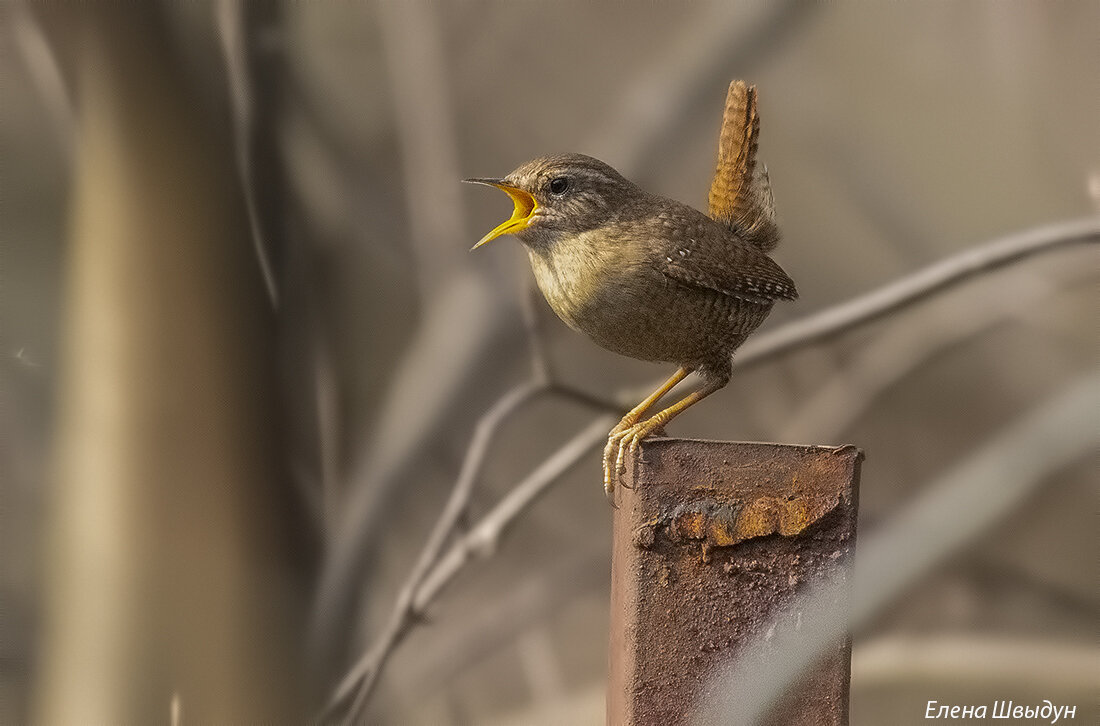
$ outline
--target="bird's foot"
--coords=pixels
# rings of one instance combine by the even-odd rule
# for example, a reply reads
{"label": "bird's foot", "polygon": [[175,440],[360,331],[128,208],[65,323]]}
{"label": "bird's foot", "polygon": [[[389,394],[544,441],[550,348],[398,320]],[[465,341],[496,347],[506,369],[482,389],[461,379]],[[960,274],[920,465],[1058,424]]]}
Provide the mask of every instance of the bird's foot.
{"label": "bird's foot", "polygon": [[[615,481],[618,477],[618,473],[615,468],[616,464],[615,455],[615,445],[617,442],[615,438],[617,432],[613,430],[607,438],[607,444],[604,448],[604,493],[607,497],[608,502],[617,509],[619,507],[615,503]],[[626,483],[618,482],[629,489],[630,487]]]}
{"label": "bird's foot", "polygon": [[617,438],[620,434],[635,425],[639,417],[632,411],[623,417],[610,432],[603,454],[603,469],[605,494],[612,506],[617,508],[614,499],[615,480],[617,479],[617,473],[614,467]]}
{"label": "bird's foot", "polygon": [[[613,503],[615,481],[621,477],[626,471],[625,459],[628,452],[633,455],[637,452],[640,442],[647,437],[662,430],[666,420],[659,415],[638,423],[628,423],[622,422],[611,431],[604,452],[604,491]],[[623,487],[631,488],[619,479]]]}

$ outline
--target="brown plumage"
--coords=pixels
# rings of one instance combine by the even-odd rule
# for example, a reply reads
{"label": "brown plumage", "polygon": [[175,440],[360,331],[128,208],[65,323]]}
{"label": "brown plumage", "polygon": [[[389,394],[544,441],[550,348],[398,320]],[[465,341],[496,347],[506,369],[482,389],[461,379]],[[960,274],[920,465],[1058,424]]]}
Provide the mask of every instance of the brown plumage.
{"label": "brown plumage", "polygon": [[760,121],[757,112],[757,96],[755,87],[736,80],[731,85],[728,92],[719,144],[718,161],[709,196],[709,213],[711,217],[726,224],[744,239],[766,252],[775,248],[780,240],[780,232],[775,222],[774,203],[766,167],[756,170],[756,155],[758,147]]}
{"label": "brown plumage", "polygon": [[[515,234],[526,247],[538,285],[555,313],[566,323],[609,350],[638,359],[678,364],[679,370],[666,384],[624,417],[611,433],[605,453],[605,486],[610,496],[616,471],[621,471],[624,453],[689,406],[726,384],[730,376],[732,354],[767,316],[776,300],[793,300],[798,296],[793,282],[766,253],[779,239],[766,178],[755,173],[756,120],[755,95],[730,90],[735,122],[726,121],[724,128],[744,123],[745,131],[723,134],[715,183],[710,200],[715,219],[679,202],[645,192],[599,160],[579,154],[563,154],[531,160],[502,179],[473,179],[505,190],[515,202],[513,217],[489,233],[477,246],[503,234]],[[646,420],[641,417],[663,395],[692,370],[704,378],[704,387]]]}

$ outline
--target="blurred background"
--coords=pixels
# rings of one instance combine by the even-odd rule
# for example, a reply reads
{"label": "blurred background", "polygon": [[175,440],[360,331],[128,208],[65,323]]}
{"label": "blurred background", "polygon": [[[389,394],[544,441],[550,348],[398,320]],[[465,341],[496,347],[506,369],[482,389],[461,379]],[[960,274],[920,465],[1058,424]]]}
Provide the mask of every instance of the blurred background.
{"label": "blurred background", "polygon": [[[541,371],[571,394],[533,396],[498,428],[456,531],[465,532],[610,401],[671,371],[609,354],[564,326],[535,294],[522,247],[506,238],[470,254],[469,246],[511,212],[504,195],[457,183],[464,176],[501,176],[531,157],[564,150],[596,155],[648,189],[705,208],[726,87],[736,77],[759,86],[762,158],[769,168],[784,240],[774,255],[798,284],[801,300],[776,307],[764,330],[827,308],[959,251],[1013,232],[1100,212],[1098,89],[1100,6],[1096,2],[843,3],[395,2],[4,3],[2,13],[2,299],[0,723],[302,722],[319,712],[349,668],[378,638],[457,477],[480,417],[503,395]],[[860,500],[860,533],[873,531],[979,445],[1096,366],[1096,249],[1079,245],[994,272],[871,325],[736,373],[729,387],[676,421],[670,435],[858,446],[866,451]],[[1097,613],[1096,459],[1054,470],[1023,505],[987,529],[854,635],[851,723],[922,723],[927,702],[986,705],[996,699],[1076,705],[1078,718],[1095,721]],[[397,643],[367,706],[369,724],[598,724],[604,719],[611,520],[593,450],[514,520],[496,550],[465,565]]]}

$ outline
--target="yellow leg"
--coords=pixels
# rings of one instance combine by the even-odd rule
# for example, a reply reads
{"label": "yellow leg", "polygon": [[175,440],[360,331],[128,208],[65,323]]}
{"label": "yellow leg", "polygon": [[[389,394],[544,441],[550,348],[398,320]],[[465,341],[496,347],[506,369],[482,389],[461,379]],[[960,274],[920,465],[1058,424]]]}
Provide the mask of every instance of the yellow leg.
{"label": "yellow leg", "polygon": [[[642,440],[661,427],[688,408],[721,388],[723,384],[709,384],[702,389],[689,394],[679,401],[664,409],[646,420],[612,432],[605,450],[605,468],[609,455],[609,450],[617,448],[614,469],[617,474],[625,471],[624,459],[627,451],[633,454]],[[608,477],[605,469],[605,488],[610,496],[611,490],[607,488]]]}
{"label": "yellow leg", "polygon": [[612,457],[617,441],[616,436],[632,428],[650,408],[688,375],[692,369],[681,367],[655,391],[625,415],[609,434],[609,439],[604,451],[604,485],[607,496],[611,499],[613,495],[614,484],[611,465]]}

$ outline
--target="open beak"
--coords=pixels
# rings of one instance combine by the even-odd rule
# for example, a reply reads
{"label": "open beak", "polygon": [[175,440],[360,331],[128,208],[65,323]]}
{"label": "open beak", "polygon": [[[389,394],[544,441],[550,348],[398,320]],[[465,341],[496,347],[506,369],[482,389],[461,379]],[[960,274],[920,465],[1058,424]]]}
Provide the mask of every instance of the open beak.
{"label": "open beak", "polygon": [[526,228],[530,224],[538,205],[534,197],[528,192],[508,184],[501,179],[474,178],[463,180],[464,182],[482,184],[492,186],[502,190],[513,200],[515,206],[511,217],[496,227],[477,242],[471,249],[475,249],[500,236],[507,234],[513,234]]}

